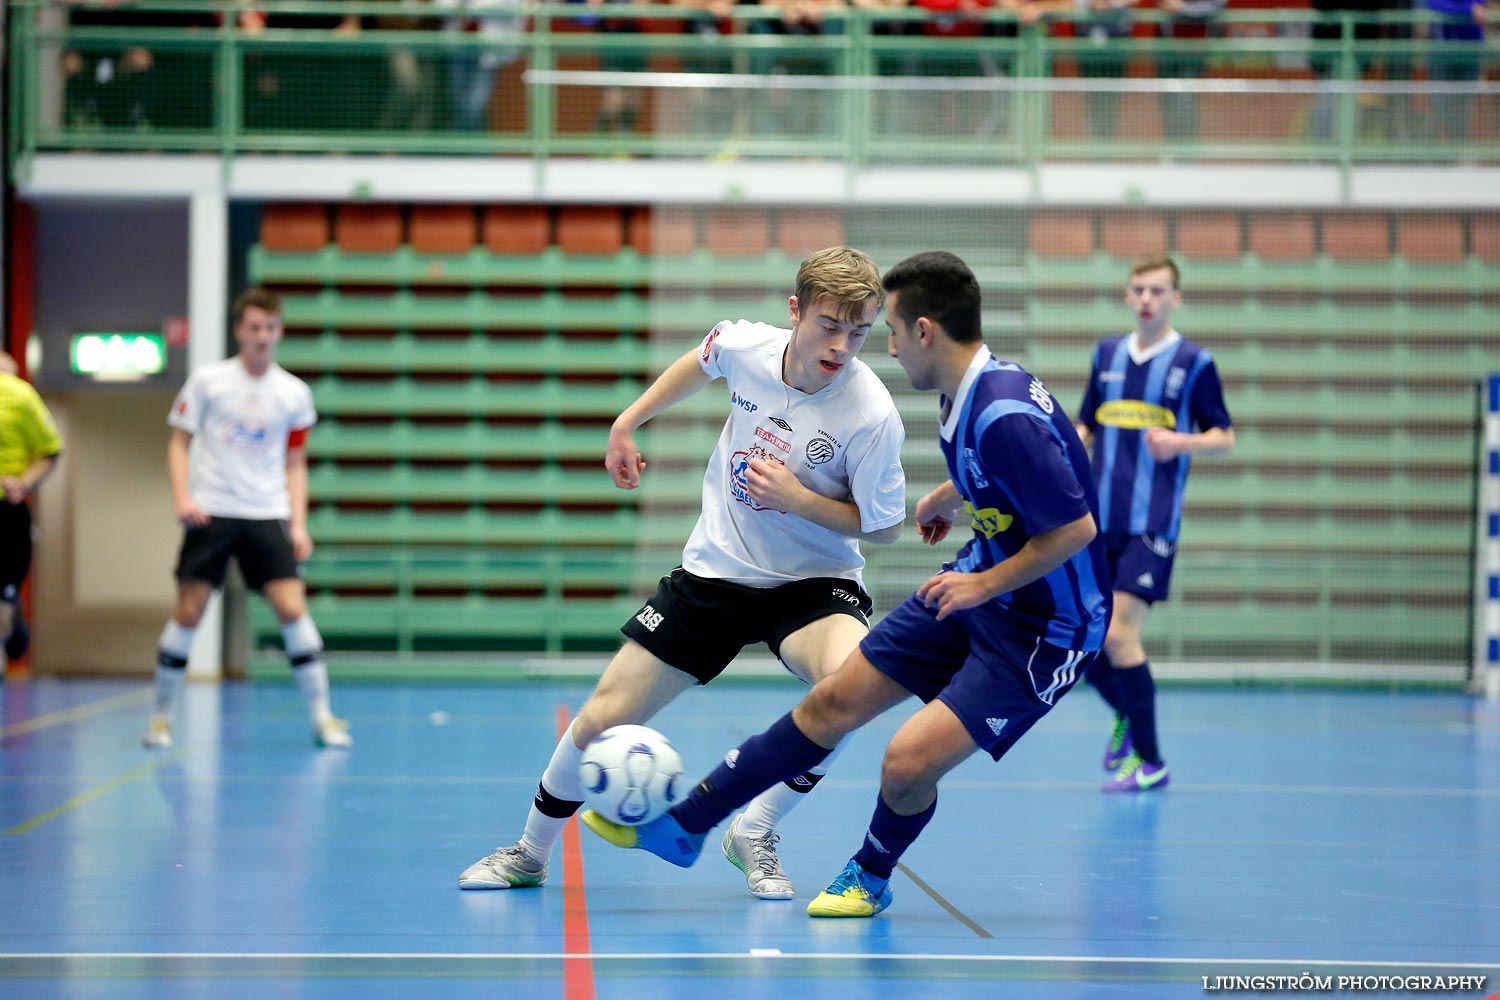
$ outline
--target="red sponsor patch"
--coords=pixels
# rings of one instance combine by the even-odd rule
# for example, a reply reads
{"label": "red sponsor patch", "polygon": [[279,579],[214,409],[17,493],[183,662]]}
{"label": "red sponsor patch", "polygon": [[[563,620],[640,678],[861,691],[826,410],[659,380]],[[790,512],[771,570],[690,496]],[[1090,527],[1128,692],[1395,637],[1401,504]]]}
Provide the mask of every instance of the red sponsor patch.
{"label": "red sponsor patch", "polygon": [[702,363],[706,365],[709,361],[712,353],[712,345],[721,332],[721,328],[716,326],[708,336],[704,343],[701,356]]}
{"label": "red sponsor patch", "polygon": [[774,434],[760,427],[756,427],[755,432],[756,436],[768,442],[779,450],[790,453],[791,448],[791,444],[785,441]]}

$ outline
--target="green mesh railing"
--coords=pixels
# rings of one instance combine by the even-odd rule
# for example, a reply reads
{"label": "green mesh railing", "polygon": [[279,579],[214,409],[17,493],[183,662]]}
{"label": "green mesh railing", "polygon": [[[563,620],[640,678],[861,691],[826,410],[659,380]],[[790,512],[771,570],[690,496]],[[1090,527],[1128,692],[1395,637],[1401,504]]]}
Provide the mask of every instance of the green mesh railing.
{"label": "green mesh railing", "polygon": [[[1229,12],[1214,20],[1216,38],[1122,37],[1099,46],[1084,21],[1062,36],[1047,24],[1018,24],[1009,13],[990,14],[979,37],[927,37],[921,11],[840,12],[820,36],[774,34],[775,8],[737,10],[727,34],[696,10],[657,6],[541,5],[483,32],[448,30],[435,8],[425,4],[306,2],[262,5],[274,18],[264,30],[241,27],[233,4],[141,2],[127,8],[139,16],[199,14],[201,27],[69,26],[66,7],[35,2],[10,5],[12,156],[23,167],[37,152],[78,150],[455,154],[826,157],[851,163],[942,162],[1033,166],[1051,160],[1113,161],[1151,159],[1359,163],[1479,160],[1495,157],[1500,85],[1489,79],[1500,64],[1500,44],[1425,41],[1426,14],[1347,15],[1331,23],[1308,11]],[[398,20],[420,30],[300,28],[338,15]],[[1313,40],[1306,33],[1315,24],[1341,23],[1341,38]],[[1141,24],[1166,21],[1155,11],[1136,13]],[[1382,37],[1355,39],[1360,24]]]}

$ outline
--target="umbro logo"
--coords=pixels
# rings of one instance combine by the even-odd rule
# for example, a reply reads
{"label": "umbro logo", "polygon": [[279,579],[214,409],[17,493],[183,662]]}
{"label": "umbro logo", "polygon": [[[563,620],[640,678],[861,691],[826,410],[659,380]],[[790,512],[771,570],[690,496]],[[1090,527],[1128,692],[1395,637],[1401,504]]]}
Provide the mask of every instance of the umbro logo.
{"label": "umbro logo", "polygon": [[787,432],[793,432],[792,426],[786,421],[776,417],[770,417],[769,420]]}
{"label": "umbro logo", "polygon": [[986,723],[994,735],[999,736],[1009,719],[999,718],[986,718]]}
{"label": "umbro logo", "polygon": [[1142,574],[1137,578],[1136,583],[1140,586],[1149,588],[1154,587],[1154,578],[1151,572],[1147,572]]}

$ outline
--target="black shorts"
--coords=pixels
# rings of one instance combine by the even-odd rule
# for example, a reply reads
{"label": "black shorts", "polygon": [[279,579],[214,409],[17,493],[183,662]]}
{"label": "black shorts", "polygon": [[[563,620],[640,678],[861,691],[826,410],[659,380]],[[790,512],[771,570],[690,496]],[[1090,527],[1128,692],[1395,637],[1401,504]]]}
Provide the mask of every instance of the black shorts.
{"label": "black shorts", "polygon": [[14,504],[0,498],[0,599],[14,600],[29,571],[32,555],[32,524],[30,508],[26,503]]}
{"label": "black shorts", "polygon": [[763,641],[779,659],[781,643],[794,632],[815,621],[836,614],[852,616],[867,625],[873,606],[870,596],[854,582],[838,578],[810,578],[770,588],[757,588],[696,576],[679,567],[661,579],[655,596],[620,630],[663,661],[706,684],[720,674],[745,646]]}
{"label": "black shorts", "polygon": [[178,582],[193,580],[207,582],[217,589],[222,585],[231,555],[237,560],[248,587],[259,592],[267,582],[300,576],[289,533],[288,522],[280,520],[253,520],[212,516],[207,526],[188,528],[185,532],[175,573]]}

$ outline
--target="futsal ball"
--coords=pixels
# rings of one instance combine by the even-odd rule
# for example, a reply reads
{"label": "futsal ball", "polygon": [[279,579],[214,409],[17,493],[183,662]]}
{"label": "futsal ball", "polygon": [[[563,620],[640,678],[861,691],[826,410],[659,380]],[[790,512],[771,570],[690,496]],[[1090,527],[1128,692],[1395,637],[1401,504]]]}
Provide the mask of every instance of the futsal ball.
{"label": "futsal ball", "polygon": [[677,802],[682,792],[683,765],[678,753],[664,736],[649,727],[634,725],[620,725],[605,730],[584,749],[580,763],[580,772],[586,805],[612,822],[634,826],[654,820]]}

